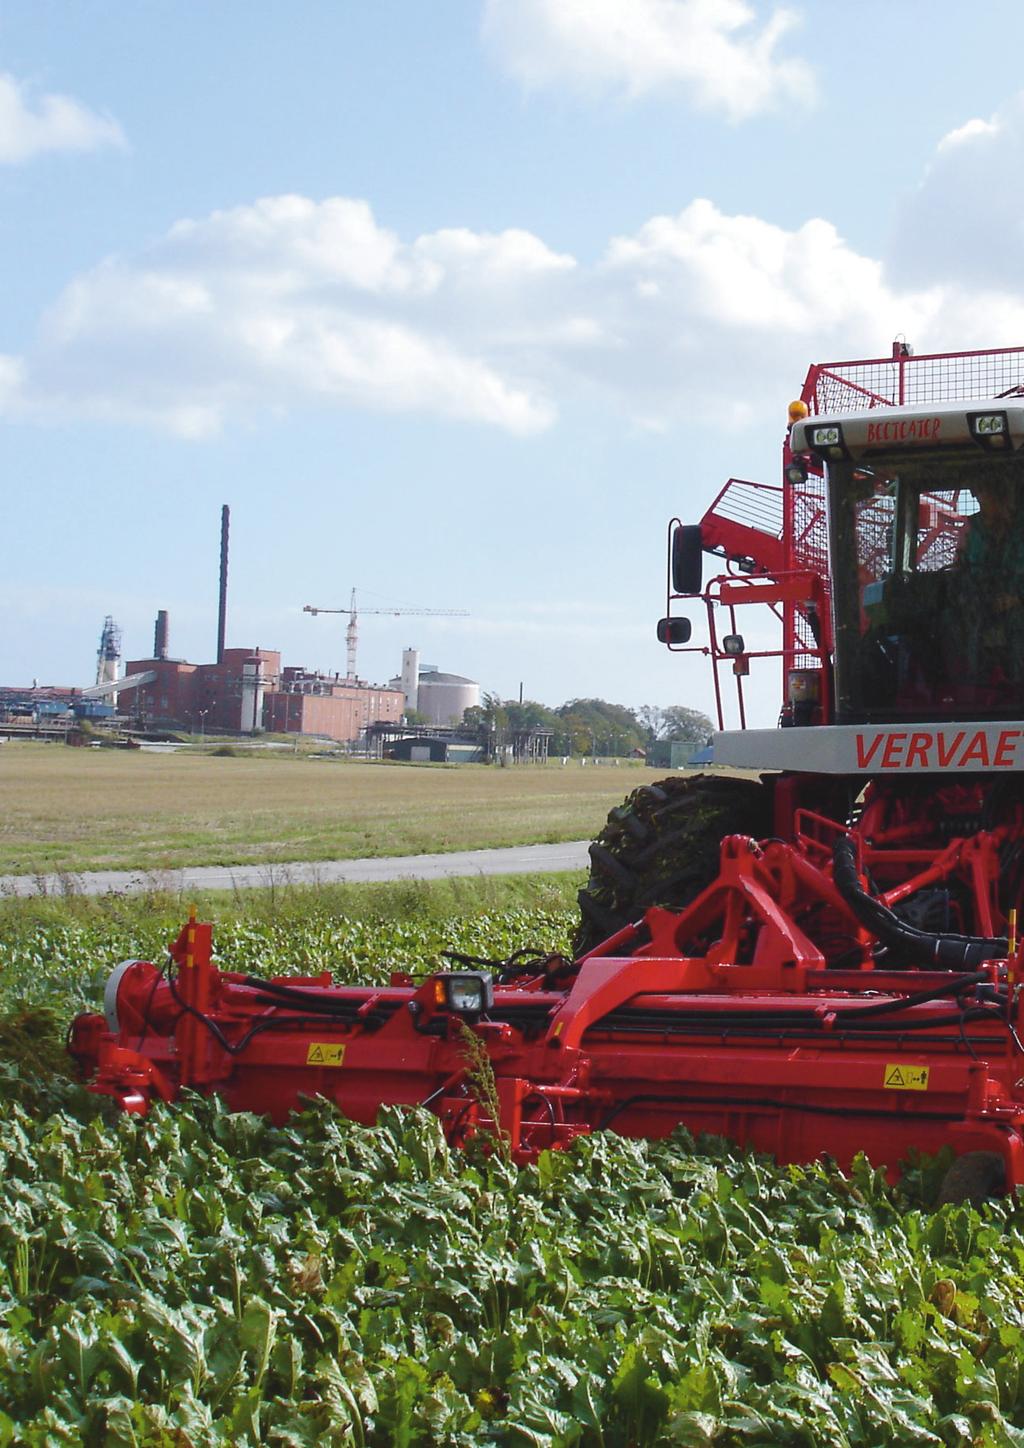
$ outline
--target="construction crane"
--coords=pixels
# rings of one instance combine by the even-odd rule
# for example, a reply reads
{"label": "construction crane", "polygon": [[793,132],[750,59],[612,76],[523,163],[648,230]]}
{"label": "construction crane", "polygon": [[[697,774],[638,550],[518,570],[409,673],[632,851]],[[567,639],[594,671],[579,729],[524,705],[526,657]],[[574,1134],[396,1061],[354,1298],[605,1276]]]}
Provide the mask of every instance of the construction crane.
{"label": "construction crane", "polygon": [[319,613],[348,615],[348,623],[346,631],[346,680],[353,683],[356,679],[357,629],[358,613],[400,616],[468,616],[468,611],[456,609],[443,609],[412,607],[365,608],[357,610],[356,591],[353,587],[348,608],[325,608],[305,605],[303,611],[315,616]]}

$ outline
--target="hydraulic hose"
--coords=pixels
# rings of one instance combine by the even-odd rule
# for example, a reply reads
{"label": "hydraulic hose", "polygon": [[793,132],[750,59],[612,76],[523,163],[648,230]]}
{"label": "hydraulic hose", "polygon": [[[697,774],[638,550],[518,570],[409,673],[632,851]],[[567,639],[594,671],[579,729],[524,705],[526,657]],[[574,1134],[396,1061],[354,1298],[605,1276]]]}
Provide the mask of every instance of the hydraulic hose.
{"label": "hydraulic hose", "polygon": [[242,982],[249,988],[268,998],[268,1003],[272,1002],[284,1008],[295,1010],[300,1008],[308,1013],[345,1018],[351,1017],[359,1008],[359,1002],[324,1000],[309,990],[289,987],[248,975]]}
{"label": "hydraulic hose", "polygon": [[885,944],[896,948],[911,962],[949,970],[974,970],[986,961],[1006,957],[1009,946],[1007,937],[995,938],[930,933],[911,926],[862,887],[857,869],[855,844],[848,834],[836,839],[833,851],[834,883],[859,920]]}

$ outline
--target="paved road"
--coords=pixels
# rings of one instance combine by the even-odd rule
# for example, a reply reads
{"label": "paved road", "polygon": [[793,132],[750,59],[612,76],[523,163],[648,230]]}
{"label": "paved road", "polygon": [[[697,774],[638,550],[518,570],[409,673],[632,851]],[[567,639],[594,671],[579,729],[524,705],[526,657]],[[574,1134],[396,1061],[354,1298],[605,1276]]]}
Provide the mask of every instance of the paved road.
{"label": "paved road", "polygon": [[430,879],[459,876],[531,874],[584,869],[588,864],[588,840],[565,843],[397,857],[280,864],[213,866],[161,871],[103,871],[64,875],[0,875],[0,897],[76,894],[101,895],[110,893],[139,894],[158,888],[184,894],[191,891],[244,889],[295,884],[390,881],[409,878]]}

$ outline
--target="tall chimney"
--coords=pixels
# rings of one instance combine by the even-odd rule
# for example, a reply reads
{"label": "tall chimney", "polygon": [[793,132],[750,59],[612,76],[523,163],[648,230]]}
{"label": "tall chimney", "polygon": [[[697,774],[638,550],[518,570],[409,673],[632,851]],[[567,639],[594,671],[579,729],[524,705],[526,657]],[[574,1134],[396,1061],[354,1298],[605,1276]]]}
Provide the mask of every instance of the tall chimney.
{"label": "tall chimney", "polygon": [[169,616],[167,610],[159,610],[156,619],[154,638],[154,659],[163,660],[168,657],[169,629]]}
{"label": "tall chimney", "polygon": [[223,662],[225,646],[229,532],[230,508],[225,503],[222,507],[221,520],[220,570],[219,591],[219,605],[216,661],[219,665]]}

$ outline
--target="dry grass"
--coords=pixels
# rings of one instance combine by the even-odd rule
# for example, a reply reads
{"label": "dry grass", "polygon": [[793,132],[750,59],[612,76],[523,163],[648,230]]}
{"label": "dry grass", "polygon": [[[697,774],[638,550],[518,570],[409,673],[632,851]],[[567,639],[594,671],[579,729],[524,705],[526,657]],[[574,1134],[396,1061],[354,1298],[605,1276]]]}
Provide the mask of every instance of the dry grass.
{"label": "dry grass", "polygon": [[0,748],[0,790],[4,804],[0,828],[0,873],[73,872],[94,869],[160,870],[179,866],[352,858],[570,840],[596,835],[609,809],[646,777],[642,769],[572,764],[502,769],[482,766],[434,767],[383,765],[288,756],[240,757],[69,749],[63,747],[12,743]]}

